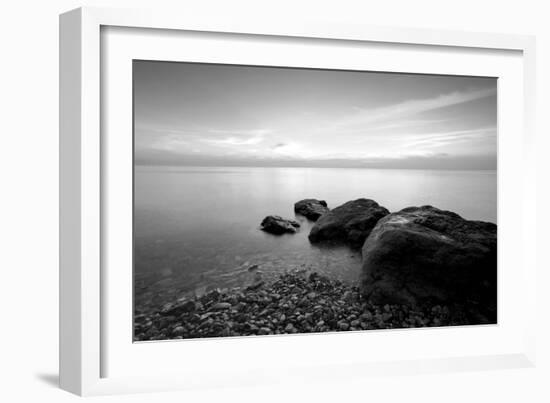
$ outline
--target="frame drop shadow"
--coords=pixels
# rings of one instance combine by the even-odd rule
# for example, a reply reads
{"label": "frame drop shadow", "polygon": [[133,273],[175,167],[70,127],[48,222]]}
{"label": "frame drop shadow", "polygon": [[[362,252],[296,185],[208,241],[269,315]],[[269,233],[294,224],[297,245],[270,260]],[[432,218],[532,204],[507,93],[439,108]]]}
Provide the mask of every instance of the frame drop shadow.
{"label": "frame drop shadow", "polygon": [[44,383],[50,386],[58,388],[59,386],[59,376],[58,374],[50,373],[39,373],[34,375],[36,376],[35,377]]}

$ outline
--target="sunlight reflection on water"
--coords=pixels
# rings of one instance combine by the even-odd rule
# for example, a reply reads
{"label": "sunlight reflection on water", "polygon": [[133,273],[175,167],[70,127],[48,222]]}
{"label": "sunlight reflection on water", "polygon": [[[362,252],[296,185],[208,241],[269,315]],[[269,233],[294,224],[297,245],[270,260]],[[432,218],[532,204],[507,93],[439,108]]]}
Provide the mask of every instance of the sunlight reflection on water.
{"label": "sunlight reflection on water", "polygon": [[[312,223],[294,214],[293,206],[296,201],[306,198],[326,199],[330,208],[360,197],[372,198],[392,212],[409,206],[430,204],[439,208],[454,211],[465,218],[496,222],[496,171],[434,171],[312,168],[170,167],[137,167],[135,172],[135,278],[136,296],[152,293],[161,294],[163,289],[199,293],[213,287],[231,287],[244,285],[259,273],[268,280],[289,269],[303,268],[320,272],[349,283],[356,283],[359,277],[361,253],[343,246],[329,247],[311,245],[307,239]],[[302,224],[299,233],[292,235],[274,236],[259,230],[259,224],[266,215],[278,215],[297,220]],[[257,269],[249,271],[248,267],[258,265]]]}

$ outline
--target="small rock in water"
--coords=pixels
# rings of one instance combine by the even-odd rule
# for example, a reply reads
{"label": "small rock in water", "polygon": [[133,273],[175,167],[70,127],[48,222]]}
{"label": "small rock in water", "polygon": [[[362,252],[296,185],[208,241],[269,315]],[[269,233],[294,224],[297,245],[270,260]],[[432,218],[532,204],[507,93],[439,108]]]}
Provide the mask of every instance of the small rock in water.
{"label": "small rock in water", "polygon": [[160,313],[163,315],[170,316],[172,315],[177,316],[183,314],[181,313],[186,313],[195,311],[196,305],[194,301],[190,300],[184,300],[175,304],[168,304],[164,306]]}
{"label": "small rock in water", "polygon": [[264,285],[264,282],[262,281],[258,281],[260,282],[255,282],[255,283],[247,287],[247,290],[256,290],[260,288]]}
{"label": "small rock in water", "polygon": [[195,289],[194,293],[198,298],[206,293],[206,286],[200,286]]}
{"label": "small rock in water", "polygon": [[266,232],[277,235],[280,235],[286,233],[296,233],[300,225],[298,222],[291,220],[284,219],[279,216],[268,216],[264,218],[261,224],[261,229]]}
{"label": "small rock in water", "polygon": [[299,201],[295,203],[294,208],[295,213],[302,215],[309,219],[309,220],[316,221],[324,214],[330,211],[327,206],[327,202],[323,200],[311,199],[305,199]]}

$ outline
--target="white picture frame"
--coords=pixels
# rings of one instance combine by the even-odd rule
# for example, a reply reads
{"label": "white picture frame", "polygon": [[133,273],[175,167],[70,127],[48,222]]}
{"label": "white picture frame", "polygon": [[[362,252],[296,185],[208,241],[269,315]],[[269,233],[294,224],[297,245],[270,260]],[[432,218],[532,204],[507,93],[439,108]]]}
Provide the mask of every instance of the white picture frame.
{"label": "white picture frame", "polygon": [[[216,42],[229,41],[236,36],[255,41],[281,41],[282,51],[248,56],[246,40],[241,50],[232,48],[235,55],[204,56],[197,50],[192,57],[205,61],[233,63],[244,60],[262,64],[276,63],[278,57],[285,66],[293,61],[283,59],[284,47],[293,42],[309,47],[315,41],[336,51],[347,44],[357,45],[355,52],[361,52],[363,44],[393,45],[397,56],[409,46],[421,52],[447,52],[454,61],[434,66],[430,73],[454,74],[462,70],[455,65],[472,63],[486,54],[513,54],[508,63],[498,58],[492,65],[507,65],[504,95],[518,94],[515,100],[499,99],[506,116],[519,115],[499,123],[499,136],[506,135],[506,141],[499,141],[499,171],[516,173],[506,182],[521,186],[521,191],[509,196],[522,205],[521,220],[509,226],[522,241],[514,252],[499,246],[499,263],[509,260],[521,265],[521,281],[515,281],[521,295],[521,312],[534,312],[537,264],[534,251],[535,211],[531,206],[535,199],[535,138],[534,134],[535,40],[529,36],[357,26],[318,22],[298,25],[265,19],[253,21],[232,19],[218,21],[144,10],[123,10],[96,8],[82,8],[60,15],[60,384],[62,388],[80,395],[128,393],[226,385],[244,385],[275,381],[291,382],[296,379],[326,379],[384,373],[397,374],[532,366],[535,362],[535,319],[524,315],[521,322],[507,328],[505,318],[498,318],[501,326],[472,329],[434,329],[408,332],[367,332],[331,335],[263,337],[234,340],[191,340],[185,353],[189,358],[185,364],[169,362],[167,356],[185,347],[183,343],[151,343],[136,350],[130,341],[122,342],[124,330],[112,330],[122,316],[131,314],[123,302],[109,298],[111,290],[128,277],[111,277],[105,232],[111,218],[104,210],[113,209],[108,195],[116,178],[125,182],[124,172],[113,170],[108,151],[124,149],[128,144],[103,137],[117,124],[131,125],[127,118],[128,88],[117,88],[101,74],[125,74],[117,67],[133,56],[130,38],[145,28],[142,48],[155,47],[159,59],[174,57],[157,49],[166,49],[166,43],[180,40],[178,34],[193,33],[194,40],[216,32]],[[341,360],[337,354],[315,361],[309,348],[327,348],[331,351],[343,341],[347,346],[356,346],[368,337],[370,342],[401,343],[404,336],[421,347],[414,357],[396,349],[392,356]],[[211,371],[207,365],[199,366],[200,355],[189,355],[189,350],[227,355],[222,361],[234,360]],[[149,364],[166,367],[166,372],[132,372],[132,356],[137,354]],[[499,285],[499,307],[508,305],[510,281]],[[107,118],[106,99],[111,108],[126,107],[116,123]],[[467,340],[464,349],[446,350],[442,341],[454,339]],[[302,59],[296,65],[328,66],[326,61]],[[292,360],[278,361],[279,349],[294,351]],[[425,72],[410,60],[401,67],[402,71]],[[268,362],[258,363],[258,352],[273,351]],[[121,63],[111,66],[102,58],[118,55]],[[473,342],[485,339],[496,347],[490,350],[481,342],[474,349]],[[116,26],[114,37],[108,41],[101,34]],[[438,343],[441,349],[422,350],[422,345]],[[251,352],[239,362],[236,354],[246,348]],[[510,211],[500,205],[499,220],[512,220],[500,212]],[[111,361],[130,363],[111,369]],[[490,75],[491,66],[480,70]]]}

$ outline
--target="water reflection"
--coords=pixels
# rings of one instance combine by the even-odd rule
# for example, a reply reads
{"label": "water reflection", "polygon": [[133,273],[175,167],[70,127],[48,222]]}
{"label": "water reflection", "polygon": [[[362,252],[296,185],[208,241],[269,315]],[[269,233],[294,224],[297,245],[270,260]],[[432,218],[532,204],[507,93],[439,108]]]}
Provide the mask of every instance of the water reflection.
{"label": "water reflection", "polygon": [[[306,238],[313,223],[293,213],[293,204],[300,199],[312,197],[327,200],[330,208],[360,197],[372,198],[392,211],[413,205],[430,204],[440,208],[454,211],[466,218],[496,222],[496,172],[419,171],[307,168],[237,168],[137,167],[135,174],[135,294],[137,306],[142,301],[154,301],[159,304],[181,293],[199,294],[213,288],[242,287],[260,278],[268,281],[286,270],[299,269],[317,271],[349,283],[356,283],[359,277],[360,253],[343,246],[312,246]],[[259,224],[264,217],[271,214],[296,219],[302,224],[297,234],[275,236],[259,230]]]}

